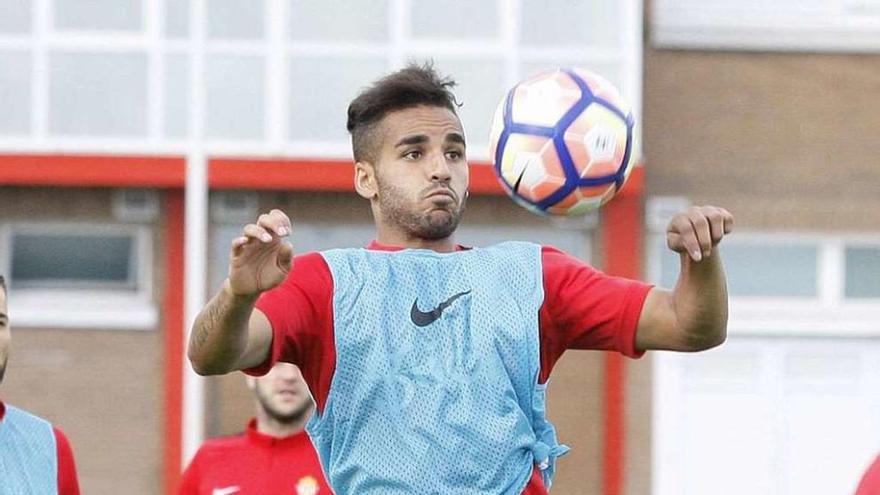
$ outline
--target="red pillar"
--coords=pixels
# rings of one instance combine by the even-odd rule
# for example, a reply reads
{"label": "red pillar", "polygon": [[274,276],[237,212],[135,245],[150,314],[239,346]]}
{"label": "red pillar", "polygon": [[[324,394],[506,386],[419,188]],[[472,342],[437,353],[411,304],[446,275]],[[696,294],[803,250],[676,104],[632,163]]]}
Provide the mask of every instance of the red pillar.
{"label": "red pillar", "polygon": [[[637,168],[620,194],[605,206],[601,211],[602,221],[602,245],[604,257],[604,271],[612,275],[637,279],[641,279],[642,215],[641,203],[643,179],[642,168]],[[625,417],[626,407],[625,386],[626,361],[619,353],[606,353],[604,369],[605,375],[604,396],[603,495],[621,495],[623,491],[625,464]]]}
{"label": "red pillar", "polygon": [[181,472],[182,446],[183,363],[184,347],[183,329],[184,325],[184,200],[183,191],[179,189],[171,189],[164,192],[165,214],[164,244],[165,262],[165,281],[162,306],[163,310],[164,354],[165,359],[164,374],[164,414],[163,475],[164,494],[169,495],[175,493]]}

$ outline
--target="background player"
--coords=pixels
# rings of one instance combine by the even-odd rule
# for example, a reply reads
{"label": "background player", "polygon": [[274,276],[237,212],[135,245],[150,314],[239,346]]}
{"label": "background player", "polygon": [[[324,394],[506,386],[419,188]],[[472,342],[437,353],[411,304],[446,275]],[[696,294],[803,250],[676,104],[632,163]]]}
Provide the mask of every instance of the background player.
{"label": "background player", "polygon": [[259,378],[247,377],[247,385],[254,396],[256,416],[248,423],[246,431],[241,435],[210,440],[201,447],[183,474],[179,495],[215,495],[219,493],[263,494],[280,493],[296,495],[328,495],[331,491],[324,478],[316,453],[303,428],[314,410],[314,404],[299,369],[291,363],[278,363],[264,376]]}
{"label": "background player", "polygon": [[507,243],[483,249],[466,249],[453,238],[466,204],[468,180],[465,137],[448,82],[428,68],[410,66],[379,81],[353,101],[348,112],[354,152],[356,191],[370,202],[376,225],[376,240],[365,249],[304,254],[292,261],[292,246],[282,240],[293,232],[289,218],[278,209],[262,216],[233,242],[229,276],[220,293],[201,311],[192,331],[189,356],[197,373],[216,374],[243,368],[258,375],[279,361],[298,362],[317,402],[318,418],[308,427],[337,493],[410,493],[430,491],[445,493],[545,493],[556,457],[564,451],[544,414],[544,388],[553,366],[566,349],[606,349],[638,357],[645,349],[700,350],[719,345],[726,337],[727,290],[717,245],[732,228],[733,217],[721,207],[694,207],[673,217],[666,236],[669,248],[681,254],[682,274],[673,292],[608,276],[557,250],[524,243]]}
{"label": "background player", "polygon": [[[79,495],[79,486],[73,454],[69,441],[61,430],[43,419],[0,401],[0,493],[57,493],[61,495]],[[4,278],[0,275],[0,384],[2,384],[8,362],[11,338],[9,314],[7,304],[7,289]]]}

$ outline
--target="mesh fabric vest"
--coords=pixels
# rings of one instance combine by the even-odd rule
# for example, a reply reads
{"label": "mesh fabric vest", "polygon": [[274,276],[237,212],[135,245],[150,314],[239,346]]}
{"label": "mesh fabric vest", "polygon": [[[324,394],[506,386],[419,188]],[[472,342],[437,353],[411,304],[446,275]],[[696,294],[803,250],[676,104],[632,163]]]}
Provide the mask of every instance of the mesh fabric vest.
{"label": "mesh fabric vest", "polygon": [[50,423],[42,419],[7,404],[5,416],[0,423],[0,495],[40,495],[57,494],[57,459],[55,437]]}
{"label": "mesh fabric vest", "polygon": [[540,245],[511,242],[488,247],[447,253],[411,249],[393,252],[358,249],[333,250],[322,253],[330,268],[334,284],[333,307],[337,364],[324,410],[314,416],[307,427],[336,494],[520,494],[536,464],[542,469],[548,486],[556,457],[567,448],[558,445],[553,427],[544,417],[544,385],[536,383],[540,367],[538,313],[544,297]]}

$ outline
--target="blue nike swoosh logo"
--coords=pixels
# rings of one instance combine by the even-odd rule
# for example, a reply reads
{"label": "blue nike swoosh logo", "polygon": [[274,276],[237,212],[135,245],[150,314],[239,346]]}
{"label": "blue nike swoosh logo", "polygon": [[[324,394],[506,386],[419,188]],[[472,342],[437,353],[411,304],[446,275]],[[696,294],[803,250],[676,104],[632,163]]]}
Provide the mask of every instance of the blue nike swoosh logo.
{"label": "blue nike swoosh logo", "polygon": [[467,291],[458,293],[450,297],[445,301],[441,303],[434,309],[428,312],[421,311],[418,307],[418,297],[414,302],[411,309],[411,319],[414,324],[420,327],[423,327],[431,324],[441,317],[444,310],[450,306],[457,299],[470,293],[471,289]]}

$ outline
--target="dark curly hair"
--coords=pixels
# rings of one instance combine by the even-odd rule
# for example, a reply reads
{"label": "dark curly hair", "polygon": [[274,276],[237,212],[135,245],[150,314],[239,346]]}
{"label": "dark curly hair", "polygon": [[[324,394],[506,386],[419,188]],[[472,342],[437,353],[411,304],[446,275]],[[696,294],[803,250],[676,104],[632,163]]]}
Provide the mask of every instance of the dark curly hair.
{"label": "dark curly hair", "polygon": [[380,79],[364,90],[350,103],[348,110],[347,129],[351,134],[354,159],[358,161],[374,161],[378,150],[377,133],[377,125],[385,115],[391,112],[421,105],[433,106],[447,108],[456,114],[456,109],[460,106],[451,90],[457,84],[450,78],[439,75],[431,63],[418,64],[412,63],[404,68]]}

